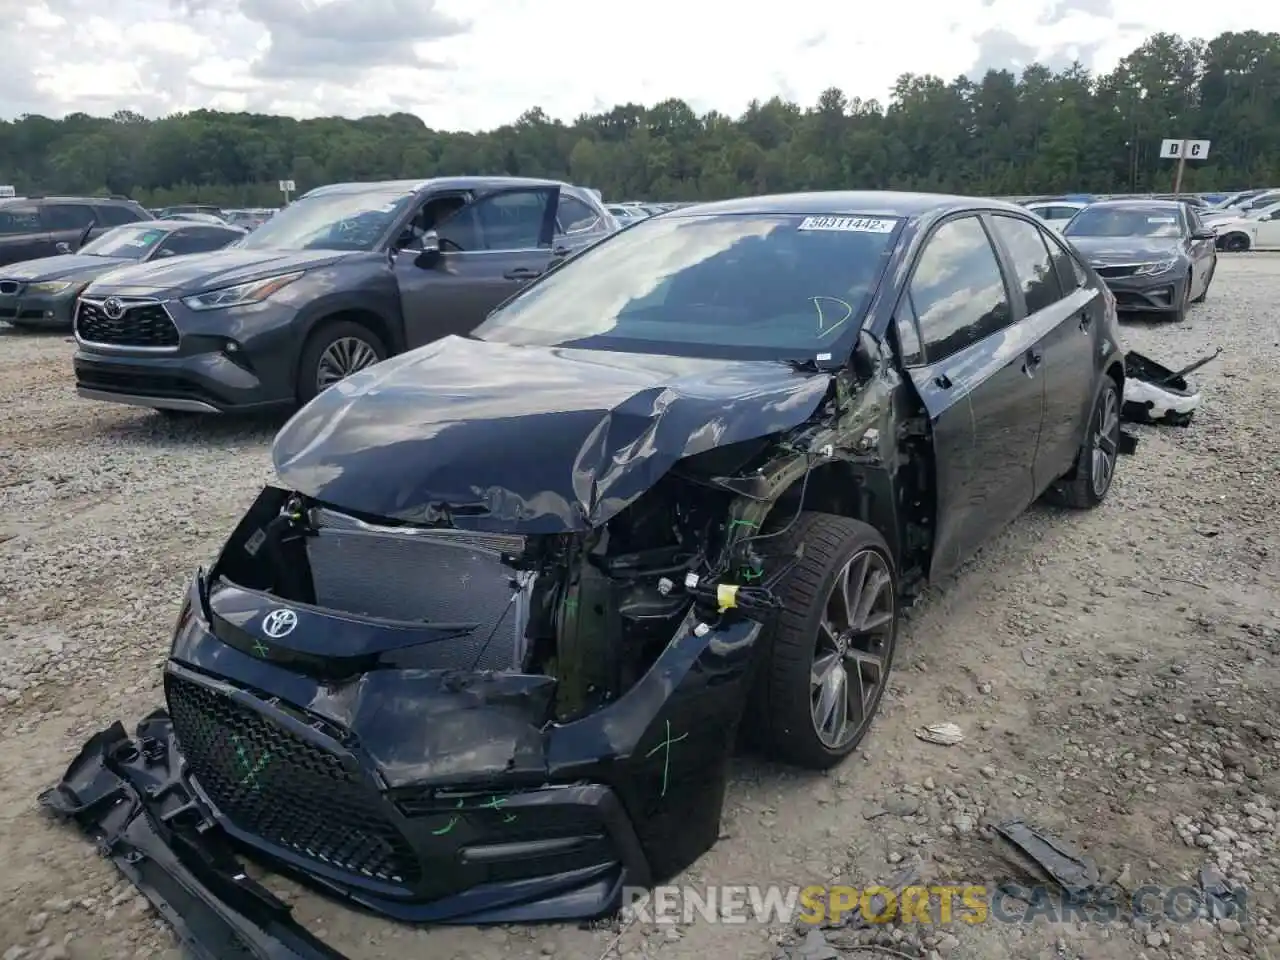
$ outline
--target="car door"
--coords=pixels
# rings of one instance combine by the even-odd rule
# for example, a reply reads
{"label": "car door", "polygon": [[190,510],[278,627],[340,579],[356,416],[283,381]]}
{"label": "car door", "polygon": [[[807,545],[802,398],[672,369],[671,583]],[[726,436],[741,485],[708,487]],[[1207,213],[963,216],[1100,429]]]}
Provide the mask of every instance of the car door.
{"label": "car door", "polygon": [[601,210],[597,210],[583,200],[562,190],[558,199],[554,240],[550,265],[554,266],[610,234],[611,228]]}
{"label": "car door", "polygon": [[1280,248],[1280,207],[1264,215],[1256,221],[1255,232],[1255,245],[1260,248],[1271,249]]}
{"label": "car door", "polygon": [[1210,232],[1201,219],[1198,211],[1192,206],[1184,205],[1185,224],[1187,249],[1192,260],[1193,270],[1192,297],[1199,297],[1205,290],[1209,282],[1216,259],[1216,239],[1197,239],[1197,234]]}
{"label": "car door", "polygon": [[0,266],[52,255],[54,252],[48,231],[43,227],[36,204],[19,202],[0,205]]}
{"label": "car door", "polygon": [[899,309],[898,323],[914,324],[921,347],[921,360],[907,370],[929,414],[934,439],[937,513],[931,576],[945,576],[970,555],[984,540],[1022,512],[1035,496],[1033,466],[1045,403],[1041,355],[1032,336],[1033,328],[1022,324],[1003,269],[984,222],[974,213],[943,221],[924,242]]}
{"label": "car door", "polygon": [[1033,486],[1037,496],[1072,467],[1092,407],[1094,386],[1096,382],[1094,335],[1105,319],[1098,313],[1105,308],[1100,292],[1090,286],[1078,287],[1072,274],[1070,287],[1064,286],[1059,265],[1054,263],[1054,251],[1066,255],[1054,236],[1031,221],[1010,215],[996,214],[989,219],[1015,289],[1014,301],[1020,297],[1025,335],[1043,357],[1040,375],[1044,385],[1045,408],[1033,466]]}
{"label": "car door", "polygon": [[[106,227],[99,222],[93,206],[86,203],[64,202],[46,202],[40,206],[41,219],[49,230],[54,249],[63,252],[74,252],[79,248],[82,238],[86,240],[93,239],[105,231]],[[58,245],[65,244],[65,251]]]}
{"label": "car door", "polygon": [[520,187],[480,194],[434,226],[440,248],[438,254],[422,256],[411,248],[395,255],[394,270],[400,290],[407,342],[410,348],[453,334],[466,334],[480,324],[490,311],[548,268],[551,260],[558,195],[557,187]]}

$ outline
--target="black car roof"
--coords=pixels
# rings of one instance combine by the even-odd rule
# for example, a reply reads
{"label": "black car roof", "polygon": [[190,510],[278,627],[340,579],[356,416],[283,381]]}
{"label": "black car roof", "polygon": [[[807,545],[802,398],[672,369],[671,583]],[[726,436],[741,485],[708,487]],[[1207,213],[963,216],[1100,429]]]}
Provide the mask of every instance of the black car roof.
{"label": "black car roof", "polygon": [[387,193],[416,193],[428,188],[466,190],[529,186],[534,187],[569,186],[565,182],[543,179],[494,176],[459,176],[423,179],[364,182],[349,182],[330,184],[313,189],[302,195],[307,197],[334,194]]}
{"label": "black car roof", "polygon": [[954,211],[982,209],[1004,211],[1027,215],[1025,208],[1000,200],[943,194],[885,191],[827,191],[773,195],[736,199],[694,205],[666,213],[664,217],[700,216],[710,214],[760,214],[779,213],[817,215],[877,215],[912,219],[924,216],[938,216]]}

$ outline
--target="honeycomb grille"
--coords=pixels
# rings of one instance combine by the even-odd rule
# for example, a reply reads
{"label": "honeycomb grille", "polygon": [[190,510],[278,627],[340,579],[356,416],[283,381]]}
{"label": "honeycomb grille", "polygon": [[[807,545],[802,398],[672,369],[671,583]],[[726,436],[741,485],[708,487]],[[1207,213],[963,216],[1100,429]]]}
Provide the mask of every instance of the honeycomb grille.
{"label": "honeycomb grille", "polygon": [[412,887],[421,878],[417,859],[398,829],[381,812],[378,792],[345,770],[337,756],[300,738],[264,716],[217,691],[179,677],[169,676],[166,681],[169,710],[179,742],[193,775],[219,810],[239,829],[262,840],[354,875]]}
{"label": "honeycomb grille", "polygon": [[154,348],[179,346],[179,334],[172,320],[161,305],[149,303],[129,305],[118,319],[109,319],[101,305],[81,300],[77,314],[75,327],[81,339],[90,343],[118,346],[150,347]]}

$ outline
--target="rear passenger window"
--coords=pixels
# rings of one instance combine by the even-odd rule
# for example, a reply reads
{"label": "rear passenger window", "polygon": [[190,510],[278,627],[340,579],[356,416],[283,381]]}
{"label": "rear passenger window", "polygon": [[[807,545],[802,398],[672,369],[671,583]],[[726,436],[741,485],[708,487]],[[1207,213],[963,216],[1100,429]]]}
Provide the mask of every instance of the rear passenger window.
{"label": "rear passenger window", "polygon": [[110,227],[119,226],[132,223],[139,222],[139,218],[134,211],[126,207],[118,205],[103,205],[95,208],[98,219],[99,225]]}
{"label": "rear passenger window", "polygon": [[96,215],[93,207],[87,204],[63,203],[50,203],[43,206],[41,210],[42,217],[50,230],[82,230],[96,222]]}
{"label": "rear passenger window", "polygon": [[1015,273],[1024,295],[1028,314],[1039,312],[1061,299],[1062,292],[1054,270],[1046,240],[1040,228],[1027,221],[1011,217],[997,215],[992,218],[996,232],[1008,250],[1013,262]]}
{"label": "rear passenger window", "polygon": [[1002,272],[986,231],[978,218],[970,216],[947,222],[940,227],[926,243],[910,285],[910,294],[916,310],[927,362],[932,363],[950,356],[1009,325],[1012,315]]}
{"label": "rear passenger window", "polygon": [[559,234],[570,235],[588,232],[596,228],[600,222],[600,216],[585,203],[575,198],[562,193],[560,197],[557,212],[557,225]]}

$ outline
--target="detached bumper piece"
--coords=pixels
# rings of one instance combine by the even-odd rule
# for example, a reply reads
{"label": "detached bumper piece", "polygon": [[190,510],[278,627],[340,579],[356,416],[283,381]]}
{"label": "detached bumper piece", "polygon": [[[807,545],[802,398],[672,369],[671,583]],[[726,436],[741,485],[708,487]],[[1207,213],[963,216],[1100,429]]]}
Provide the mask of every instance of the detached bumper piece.
{"label": "detached bumper piece", "polygon": [[1201,393],[1186,380],[1186,374],[1202,367],[1220,355],[1220,350],[1178,371],[1171,370],[1148,357],[1133,351],[1128,352],[1125,359],[1126,379],[1121,417],[1127,421],[1137,423],[1188,426],[1201,402]]}
{"label": "detached bumper piece", "polygon": [[225,842],[175,772],[181,767],[167,717],[159,711],[139,724],[137,740],[131,740],[119,722],[90,738],[59,784],[41,795],[41,805],[56,817],[74,822],[139,890],[171,926],[194,960],[249,958],[256,960],[343,960],[343,955],[318,940],[293,920],[288,906],[247,876]]}

